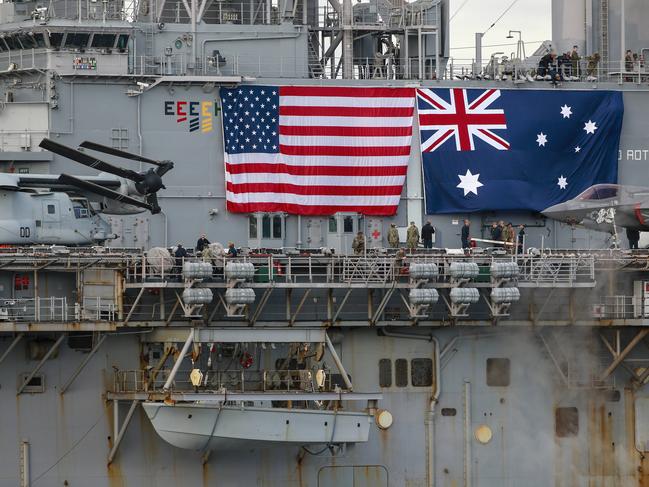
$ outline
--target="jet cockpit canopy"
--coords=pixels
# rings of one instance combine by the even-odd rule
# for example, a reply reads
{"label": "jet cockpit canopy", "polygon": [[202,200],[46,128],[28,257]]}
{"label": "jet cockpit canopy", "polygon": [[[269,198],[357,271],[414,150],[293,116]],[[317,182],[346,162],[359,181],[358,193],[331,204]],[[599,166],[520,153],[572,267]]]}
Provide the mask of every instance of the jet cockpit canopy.
{"label": "jet cockpit canopy", "polygon": [[620,189],[620,185],[614,184],[598,184],[588,188],[575,198],[578,200],[585,201],[602,200],[618,196]]}

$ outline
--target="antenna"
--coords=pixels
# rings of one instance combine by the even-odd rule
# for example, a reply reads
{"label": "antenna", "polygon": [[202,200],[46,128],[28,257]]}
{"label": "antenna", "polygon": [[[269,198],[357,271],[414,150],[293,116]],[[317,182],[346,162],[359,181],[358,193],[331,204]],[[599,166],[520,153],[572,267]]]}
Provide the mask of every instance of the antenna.
{"label": "antenna", "polygon": [[482,33],[482,35],[486,34],[492,28],[508,13],[519,0],[513,0],[512,2],[503,12],[486,30]]}

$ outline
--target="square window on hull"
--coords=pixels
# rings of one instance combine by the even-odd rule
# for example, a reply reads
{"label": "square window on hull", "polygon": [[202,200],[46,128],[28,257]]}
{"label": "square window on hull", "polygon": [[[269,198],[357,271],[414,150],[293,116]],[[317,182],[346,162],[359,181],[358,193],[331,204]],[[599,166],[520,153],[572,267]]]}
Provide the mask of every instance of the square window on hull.
{"label": "square window on hull", "polygon": [[510,385],[510,360],[507,358],[488,358],[486,364],[486,381],[488,386],[495,387],[506,387]]}
{"label": "square window on hull", "polygon": [[392,361],[389,359],[379,359],[379,387],[392,387]]}
{"label": "square window on hull", "polygon": [[397,359],[395,362],[395,385],[398,387],[408,387],[408,361],[405,359]]}
{"label": "square window on hull", "polygon": [[579,430],[579,418],[578,409],[575,407],[558,407],[555,411],[555,435],[560,438],[571,437],[577,437]]}
{"label": "square window on hull", "polygon": [[411,378],[412,386],[419,387],[430,387],[433,383],[433,370],[432,359],[426,358],[418,358],[411,361]]}

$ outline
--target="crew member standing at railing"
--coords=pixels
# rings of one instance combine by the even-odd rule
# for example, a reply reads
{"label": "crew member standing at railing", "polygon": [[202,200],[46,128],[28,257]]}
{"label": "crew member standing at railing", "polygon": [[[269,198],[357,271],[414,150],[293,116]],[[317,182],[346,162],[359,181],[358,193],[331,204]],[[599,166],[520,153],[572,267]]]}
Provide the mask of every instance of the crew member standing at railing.
{"label": "crew member standing at railing", "polygon": [[397,248],[398,247],[400,242],[399,235],[396,225],[397,224],[391,223],[388,231],[388,235],[387,237],[389,245],[393,248]]}
{"label": "crew member standing at railing", "polygon": [[179,277],[182,273],[183,263],[183,259],[187,258],[188,254],[186,250],[183,246],[181,242],[179,242],[174,253],[175,261],[174,274]]}
{"label": "crew member standing at railing", "polygon": [[634,58],[631,50],[630,49],[626,51],[625,58],[625,71],[629,72],[633,72],[634,68]]}
{"label": "crew member standing at railing", "polygon": [[514,230],[511,222],[509,222],[503,231],[503,239],[506,243],[511,244],[506,246],[509,252],[513,252],[513,248],[515,237],[515,232]]}
{"label": "crew member standing at railing", "polygon": [[632,249],[638,249],[639,247],[640,232],[638,230],[627,228],[626,231],[627,238],[629,242],[629,248]]}
{"label": "crew member standing at railing", "polygon": [[407,246],[411,253],[417,248],[419,242],[420,236],[419,230],[414,221],[413,220],[407,230]]}
{"label": "crew member standing at railing", "polygon": [[461,230],[461,240],[462,248],[466,250],[470,248],[470,222],[468,219],[464,219],[464,224]]}
{"label": "crew member standing at railing", "polygon": [[580,58],[577,45],[574,45],[570,55],[571,63],[572,70],[571,75],[574,79],[572,80],[578,80],[580,76],[579,67]]}
{"label": "crew member standing at railing", "polygon": [[433,246],[433,238],[435,230],[430,221],[427,221],[425,225],[422,228],[421,232],[421,236],[423,243],[425,249],[431,249]]}
{"label": "crew member standing at railing", "polygon": [[537,73],[539,76],[544,77],[550,75],[549,71],[550,67],[554,62],[556,58],[556,52],[552,51],[542,57],[539,62]]}
{"label": "crew member standing at railing", "polygon": [[519,224],[519,229],[517,241],[517,252],[518,254],[522,254],[524,250],[525,231],[525,227],[523,224]]}
{"label": "crew member standing at railing", "polygon": [[238,252],[233,242],[228,242],[228,248],[225,255],[228,257],[234,258],[238,256]]}
{"label": "crew member standing at railing", "polygon": [[501,240],[502,230],[501,226],[496,222],[493,222],[491,227],[490,232],[491,239],[495,241],[499,241]]}
{"label": "crew member standing at railing", "polygon": [[352,248],[353,250],[355,255],[360,255],[364,254],[365,248],[365,237],[363,233],[359,231],[354,239],[352,243]]}
{"label": "crew member standing at railing", "polygon": [[210,241],[206,238],[206,234],[202,234],[200,238],[198,240],[196,244],[196,252],[202,252],[206,247],[210,245]]}

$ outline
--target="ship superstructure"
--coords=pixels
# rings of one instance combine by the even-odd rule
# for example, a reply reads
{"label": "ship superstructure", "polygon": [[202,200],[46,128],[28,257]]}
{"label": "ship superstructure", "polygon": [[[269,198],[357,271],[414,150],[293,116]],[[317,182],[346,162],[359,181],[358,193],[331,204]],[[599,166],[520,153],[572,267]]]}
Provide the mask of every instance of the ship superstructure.
{"label": "ship superstructure", "polygon": [[[461,61],[449,56],[449,0],[361,2],[145,0],[135,3],[54,0],[0,4],[0,168],[6,172],[55,175],[72,171],[70,162],[38,146],[44,138],[72,147],[86,140],[175,165],[158,197],[161,213],[106,217],[117,237],[108,246],[13,246],[0,249],[0,430],[0,485],[200,485],[391,486],[476,485],[637,486],[649,483],[648,341],[649,253],[611,247],[608,235],[565,225],[533,213],[424,215],[421,158],[413,149],[397,216],[384,218],[345,213],[323,216],[297,216],[279,212],[239,214],[226,211],[220,89],[256,85],[467,87],[530,90],[551,87],[531,74],[541,55],[584,39],[584,55],[607,54],[555,90],[621,90],[625,108],[619,158],[619,183],[648,187],[646,123],[648,74],[642,61],[629,66],[621,61],[627,46],[643,54],[641,29],[616,30],[614,23],[648,18],[643,2],[626,0],[626,17],[610,1],[586,2],[585,22],[555,23],[557,46],[547,41],[528,59],[498,54]],[[467,255],[459,249],[461,221],[470,216],[474,237],[487,237],[492,221],[507,220],[528,225],[524,249],[480,248]],[[435,249],[403,253],[387,248],[387,228],[396,223],[404,242],[407,223],[430,219],[436,227]],[[243,252],[236,258],[193,252],[193,242],[204,232],[212,242],[233,241]],[[351,256],[352,239],[359,230],[368,237],[365,252]],[[191,252],[177,260],[165,250],[181,241]],[[47,228],[64,231],[65,219],[48,215]],[[131,161],[129,167],[142,174],[145,162]],[[74,167],[74,174],[97,175],[93,170]],[[555,2],[555,15],[570,3]]]}

